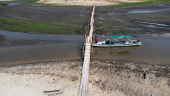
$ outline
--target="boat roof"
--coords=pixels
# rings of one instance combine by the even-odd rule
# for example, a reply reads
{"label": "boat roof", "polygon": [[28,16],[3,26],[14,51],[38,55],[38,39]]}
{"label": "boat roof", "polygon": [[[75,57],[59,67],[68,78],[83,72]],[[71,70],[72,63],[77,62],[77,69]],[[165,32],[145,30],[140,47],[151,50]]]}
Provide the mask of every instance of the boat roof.
{"label": "boat roof", "polygon": [[112,39],[117,38],[130,38],[134,36],[130,35],[114,35],[110,37],[114,38]]}

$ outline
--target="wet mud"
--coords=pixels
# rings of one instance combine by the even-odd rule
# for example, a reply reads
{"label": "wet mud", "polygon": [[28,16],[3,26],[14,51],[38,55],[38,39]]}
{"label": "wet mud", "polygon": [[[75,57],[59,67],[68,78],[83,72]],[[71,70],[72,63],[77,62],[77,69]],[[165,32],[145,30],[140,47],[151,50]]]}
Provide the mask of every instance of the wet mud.
{"label": "wet mud", "polygon": [[[69,25],[77,27],[83,28],[83,29],[77,30],[77,31],[83,30],[84,28],[85,25],[89,18],[91,11],[91,7],[76,7],[52,6],[45,6],[42,4],[16,4],[11,6],[1,7],[1,11],[0,12],[2,13],[0,17],[6,18],[12,18],[18,20],[30,21],[37,22],[45,22],[54,24]],[[79,34],[81,33],[77,32],[77,34]]]}
{"label": "wet mud", "polygon": [[95,20],[96,30],[95,32],[99,34],[144,34],[148,33],[150,34],[157,33],[155,34],[169,33],[170,31],[170,16],[169,18],[170,12],[169,14],[170,7],[170,3],[161,3],[163,4],[147,5],[142,5],[127,7],[97,7],[96,10]]}
{"label": "wet mud", "polygon": [[[169,18],[170,12],[169,13],[170,7],[170,3],[168,2],[166,3],[157,3],[154,5],[143,5],[124,7],[96,7],[95,18],[95,29],[96,27],[95,33],[98,34],[145,34],[147,33],[152,34],[157,33],[155,34],[169,33],[170,31],[170,16]],[[30,20],[36,22],[46,22],[57,23],[67,25],[71,25],[81,27],[81,29],[76,31],[81,31],[83,30],[85,25],[87,25],[89,17],[91,13],[92,7],[78,6],[80,7],[72,6],[73,7],[65,6],[66,7],[58,6],[45,6],[42,4],[16,4],[11,6],[1,7],[1,13],[2,13],[0,17],[6,17],[15,19],[26,20]],[[78,34],[82,34],[84,32],[75,32]]]}
{"label": "wet mud", "polygon": [[19,44],[31,44],[42,43],[46,43],[51,41],[43,40],[8,40],[4,37],[6,36],[0,35],[0,44],[1,46],[4,45]]}

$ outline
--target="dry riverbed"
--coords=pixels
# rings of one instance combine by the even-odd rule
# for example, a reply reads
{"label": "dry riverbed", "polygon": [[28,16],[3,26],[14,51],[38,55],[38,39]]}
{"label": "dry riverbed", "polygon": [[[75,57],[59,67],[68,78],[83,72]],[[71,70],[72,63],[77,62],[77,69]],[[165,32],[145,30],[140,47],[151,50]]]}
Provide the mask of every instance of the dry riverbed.
{"label": "dry riverbed", "polygon": [[[17,65],[5,66],[0,67],[0,78],[4,78],[0,80],[0,92],[1,96],[13,96],[14,93],[17,96],[77,96],[80,83],[81,77],[82,62],[74,61],[57,61],[53,62],[45,62],[41,63]],[[90,64],[89,87],[89,96],[150,96],[152,93],[156,96],[169,96],[170,92],[169,93],[170,87],[170,68],[160,67],[162,66],[156,66],[144,64],[136,64],[128,62],[110,61],[94,61]],[[54,92],[45,92],[47,91],[56,91]]]}

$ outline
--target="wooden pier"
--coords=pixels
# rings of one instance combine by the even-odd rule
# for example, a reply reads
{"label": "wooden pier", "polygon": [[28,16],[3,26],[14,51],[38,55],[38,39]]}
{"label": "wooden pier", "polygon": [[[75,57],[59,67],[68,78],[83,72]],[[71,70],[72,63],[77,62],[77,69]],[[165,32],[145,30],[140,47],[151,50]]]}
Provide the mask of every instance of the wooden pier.
{"label": "wooden pier", "polygon": [[94,30],[94,19],[95,7],[94,5],[93,10],[91,14],[90,25],[90,30],[88,32],[88,36],[85,36],[83,52],[84,61],[83,65],[82,74],[81,82],[79,92],[79,96],[88,96],[88,85],[89,71],[90,60],[91,54],[91,45],[93,44],[92,40],[93,41],[92,39]]}

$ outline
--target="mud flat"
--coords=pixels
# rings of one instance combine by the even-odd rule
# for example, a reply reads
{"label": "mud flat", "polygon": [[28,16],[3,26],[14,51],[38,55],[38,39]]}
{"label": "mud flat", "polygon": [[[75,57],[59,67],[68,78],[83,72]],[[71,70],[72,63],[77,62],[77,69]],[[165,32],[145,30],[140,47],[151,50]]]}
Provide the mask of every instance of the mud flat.
{"label": "mud flat", "polygon": [[[162,66],[156,66],[144,64],[137,64],[128,62],[110,61],[93,61],[90,65],[89,88],[89,96],[146,96],[150,96],[152,93],[156,96],[169,96],[170,92],[169,93],[170,87],[170,68],[160,67]],[[30,64],[7,66],[0,67],[0,78],[4,78],[0,80],[0,90],[1,96],[13,96],[13,94],[20,96],[57,96],[55,95],[64,96],[77,96],[81,77],[82,62],[74,61],[57,61],[53,62],[46,62]],[[56,91],[54,92],[45,92],[47,91]]]}
{"label": "mud flat", "polygon": [[95,21],[96,29],[95,33],[96,32],[99,34],[154,34],[154,33],[158,34],[169,33],[170,29],[169,6],[170,3],[166,2],[168,3],[163,3],[151,5],[141,5],[135,6],[117,7],[113,7],[115,6],[109,7],[100,7],[96,8],[96,13],[95,17],[96,23]]}
{"label": "mud flat", "polygon": [[24,41],[16,40],[8,40],[2,35],[0,35],[0,45],[4,45],[13,44],[31,44],[45,42],[50,42],[46,40],[22,40]]}
{"label": "mud flat", "polygon": [[[1,30],[5,30],[17,32],[39,33],[52,34],[84,34],[85,29],[84,28],[85,25],[87,25],[92,8],[91,6],[63,6],[55,5],[33,4],[29,4],[21,3],[23,4],[19,4],[8,6],[1,6],[0,9],[0,14],[1,12],[0,19],[0,23],[1,27],[0,28]],[[151,5],[137,5],[121,7],[113,5],[111,6],[104,6],[100,7],[100,6],[96,7],[95,16],[95,34],[103,34],[107,35],[114,34],[155,34],[169,33],[170,28],[170,24],[169,9],[170,2],[162,3],[155,3]]]}

